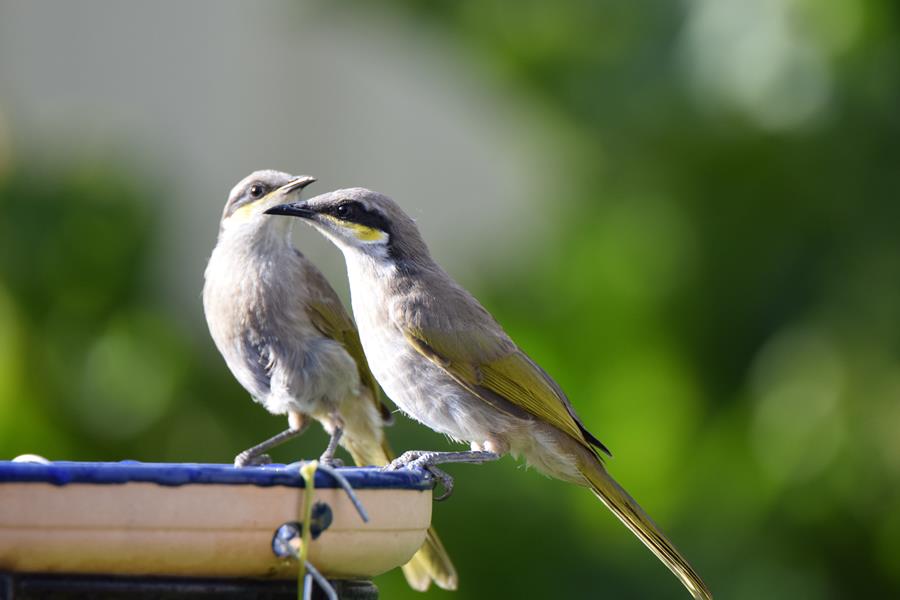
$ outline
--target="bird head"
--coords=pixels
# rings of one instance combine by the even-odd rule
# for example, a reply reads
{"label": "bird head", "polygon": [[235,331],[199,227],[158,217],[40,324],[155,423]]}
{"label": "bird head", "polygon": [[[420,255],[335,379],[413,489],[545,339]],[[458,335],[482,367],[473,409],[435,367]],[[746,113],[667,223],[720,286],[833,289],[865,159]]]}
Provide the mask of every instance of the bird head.
{"label": "bird head", "polygon": [[223,212],[220,230],[225,231],[250,227],[259,227],[269,220],[265,213],[268,208],[297,200],[302,189],[316,180],[310,176],[296,176],[273,170],[260,170],[249,175],[239,182],[231,191]]}
{"label": "bird head", "polygon": [[269,214],[292,216],[302,218],[334,242],[345,254],[364,255],[378,259],[391,258],[395,260],[408,257],[427,256],[427,250],[415,224],[394,201],[382,194],[363,188],[349,188],[322,194],[305,201],[297,201],[268,208],[265,212]]}

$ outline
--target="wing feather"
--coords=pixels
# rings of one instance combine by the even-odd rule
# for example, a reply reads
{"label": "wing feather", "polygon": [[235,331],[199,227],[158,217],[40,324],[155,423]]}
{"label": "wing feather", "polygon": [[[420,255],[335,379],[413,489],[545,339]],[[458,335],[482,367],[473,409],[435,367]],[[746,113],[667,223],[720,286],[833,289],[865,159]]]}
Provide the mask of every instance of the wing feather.
{"label": "wing feather", "polygon": [[307,284],[313,292],[306,308],[308,316],[315,327],[324,335],[340,343],[356,362],[361,383],[371,391],[371,396],[386,423],[393,422],[393,416],[388,407],[383,403],[377,382],[369,367],[356,326],[344,307],[337,294],[322,274],[314,267],[310,265],[307,269]]}
{"label": "wing feather", "polygon": [[[482,329],[470,328],[449,336],[439,330],[423,327],[421,321],[417,327],[401,327],[405,337],[413,348],[447,373],[470,392],[499,409],[517,416],[531,416],[553,425],[589,449],[594,446],[606,451],[605,447],[585,429],[558,385],[526,355],[504,336],[494,346],[485,338],[490,335]],[[472,337],[470,344],[465,344],[465,337]]]}

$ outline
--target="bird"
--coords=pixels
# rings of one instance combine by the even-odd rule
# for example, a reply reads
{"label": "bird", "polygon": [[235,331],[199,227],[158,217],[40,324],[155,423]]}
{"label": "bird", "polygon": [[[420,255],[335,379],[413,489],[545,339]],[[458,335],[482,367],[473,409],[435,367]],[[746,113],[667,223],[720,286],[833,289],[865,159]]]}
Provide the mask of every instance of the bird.
{"label": "bird", "polygon": [[403,413],[435,431],[470,446],[470,450],[458,452],[409,451],[396,460],[391,467],[426,467],[444,462],[487,462],[508,453],[524,457],[528,464],[551,477],[589,488],[673,573],[696,599],[708,600],[713,596],[703,580],[639,505],[610,475],[601,456],[610,452],[584,425],[560,386],[510,338],[492,315],[433,260],[415,222],[388,196],[363,188],[348,188],[269,208],[267,213],[300,218],[333,242],[344,255],[350,284],[352,308],[364,350],[376,380]]}
{"label": "bird", "polygon": [[[383,434],[384,425],[392,422],[392,413],[381,400],[380,390],[367,364],[354,323],[323,273],[291,243],[291,222],[265,214],[266,209],[298,198],[302,190],[316,179],[265,169],[246,176],[231,191],[222,213],[217,241],[204,273],[203,304],[210,335],[233,375],[253,399],[275,415],[288,415],[288,429],[236,455],[236,468],[271,462],[265,451],[301,434],[313,418],[331,435],[320,461],[332,465],[338,443],[347,450],[357,465],[387,466],[394,456]],[[416,590],[425,591],[433,580],[441,589],[457,589],[457,573],[434,528],[430,528],[421,548],[402,569],[409,583]]]}

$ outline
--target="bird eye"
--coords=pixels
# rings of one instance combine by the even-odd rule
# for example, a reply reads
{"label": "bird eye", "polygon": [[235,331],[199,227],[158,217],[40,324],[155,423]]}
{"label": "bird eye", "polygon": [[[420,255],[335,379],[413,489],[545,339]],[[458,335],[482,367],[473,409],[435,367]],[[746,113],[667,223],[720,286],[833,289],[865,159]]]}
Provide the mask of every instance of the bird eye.
{"label": "bird eye", "polygon": [[336,207],[335,212],[336,216],[343,219],[350,217],[353,211],[352,209],[352,205],[348,203],[344,203],[346,204],[341,204]]}
{"label": "bird eye", "polygon": [[249,192],[251,197],[257,199],[263,196],[265,192],[265,187],[261,184],[255,184],[250,187]]}

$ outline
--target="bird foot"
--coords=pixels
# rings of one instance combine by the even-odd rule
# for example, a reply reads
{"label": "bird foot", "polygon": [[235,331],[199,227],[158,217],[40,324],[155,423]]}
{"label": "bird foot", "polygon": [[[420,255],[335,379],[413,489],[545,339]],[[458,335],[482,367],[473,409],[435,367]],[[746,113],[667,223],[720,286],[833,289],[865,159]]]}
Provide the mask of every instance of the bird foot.
{"label": "bird foot", "polygon": [[272,463],[272,458],[267,454],[254,454],[248,451],[244,451],[237,455],[234,460],[234,465],[236,468],[240,468],[252,466],[260,466],[267,465]]}
{"label": "bird foot", "polygon": [[397,470],[405,467],[422,469],[428,466],[447,463],[464,463],[479,464],[500,459],[500,454],[488,451],[472,451],[450,452],[412,450],[404,453],[382,469],[387,470]]}
{"label": "bird foot", "polygon": [[479,464],[499,459],[500,455],[492,452],[481,451],[448,452],[428,451],[407,451],[382,469],[386,471],[398,470],[404,468],[423,470],[436,480],[445,491],[434,499],[441,502],[452,494],[454,484],[453,477],[434,465],[446,463],[464,463]]}
{"label": "bird foot", "polygon": [[334,468],[340,468],[345,466],[344,460],[333,456],[326,456],[324,453],[318,460],[319,464]]}

